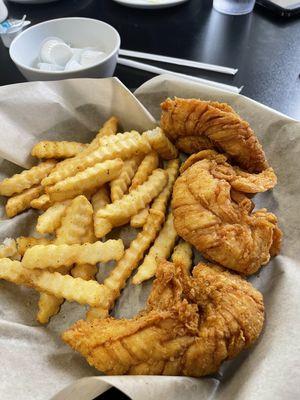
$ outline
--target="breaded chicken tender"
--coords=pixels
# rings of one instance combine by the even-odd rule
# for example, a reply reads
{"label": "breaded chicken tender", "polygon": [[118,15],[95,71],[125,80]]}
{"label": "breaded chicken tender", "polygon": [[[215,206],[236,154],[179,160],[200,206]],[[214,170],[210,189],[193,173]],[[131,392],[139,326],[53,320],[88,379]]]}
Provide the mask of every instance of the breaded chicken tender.
{"label": "breaded chicken tender", "polygon": [[280,248],[281,232],[277,225],[277,217],[263,209],[253,212],[253,203],[244,193],[252,194],[265,191],[275,186],[277,180],[273,169],[269,168],[258,174],[251,174],[231,165],[226,162],[226,157],[211,150],[206,150],[190,157],[181,168],[182,174],[174,184],[172,205],[175,229],[182,238],[196,247],[205,258],[246,275],[252,274],[269,261],[270,257],[277,254]]}
{"label": "breaded chicken tender", "polygon": [[262,147],[253,131],[247,122],[240,117],[228,104],[208,101],[203,101],[199,99],[188,99],[176,98],[173,100],[169,98],[161,104],[162,111],[161,118],[161,127],[170,140],[176,145],[178,149],[190,154],[207,149],[214,149],[227,153],[235,163],[247,171],[252,172],[260,172],[267,168],[268,164]]}
{"label": "breaded chicken tender", "polygon": [[131,320],[110,318],[87,321],[79,321],[63,334],[63,340],[86,357],[89,364],[109,375],[127,374],[142,375],[158,374],[167,375],[182,375],[198,377],[216,372],[223,361],[233,358],[255,341],[261,333],[264,320],[264,308],[262,295],[249,283],[240,277],[214,265],[200,264],[194,268],[192,277],[183,265],[162,261],[158,268],[157,275],[148,302],[147,309]]}

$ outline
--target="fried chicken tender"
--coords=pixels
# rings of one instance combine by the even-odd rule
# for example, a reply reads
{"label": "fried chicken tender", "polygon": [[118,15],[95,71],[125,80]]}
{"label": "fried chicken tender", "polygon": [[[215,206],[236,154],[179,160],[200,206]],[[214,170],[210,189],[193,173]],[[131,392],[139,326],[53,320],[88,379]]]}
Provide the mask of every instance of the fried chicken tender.
{"label": "fried chicken tender", "polygon": [[221,150],[230,156],[232,160],[245,170],[251,172],[260,172],[267,168],[268,164],[262,147],[253,131],[247,122],[240,117],[228,104],[208,101],[203,101],[199,99],[188,99],[176,98],[173,100],[169,98],[162,103],[161,127],[166,135],[174,142],[178,149],[190,154],[205,149],[213,149]]}
{"label": "fried chicken tender", "polygon": [[200,264],[195,267],[191,277],[186,267],[164,261],[158,266],[157,275],[148,302],[147,309],[131,320],[109,318],[90,321],[79,321],[63,334],[64,341],[87,358],[88,363],[108,375],[128,374],[139,375],[161,374],[166,375],[182,375],[198,377],[214,373],[218,370],[222,362],[236,356],[243,350],[249,347],[260,335],[264,320],[264,308],[262,295],[249,283],[237,275],[227,272],[223,268],[213,265]]}
{"label": "fried chicken tender", "polygon": [[[183,173],[177,180],[174,186],[172,204],[175,228],[181,237],[196,247],[202,254],[207,259],[218,263],[226,267],[247,275],[253,274],[263,265],[267,264],[271,256],[278,254],[280,248],[281,232],[277,225],[277,217],[263,209],[253,212],[253,203],[244,193],[254,193],[266,191],[276,185],[276,176],[273,170],[269,168],[258,174],[250,174],[230,165],[225,161],[225,157],[209,149],[193,156],[194,164],[188,159],[181,169]],[[206,158],[209,151],[211,158]],[[201,153],[205,157],[201,160]]]}

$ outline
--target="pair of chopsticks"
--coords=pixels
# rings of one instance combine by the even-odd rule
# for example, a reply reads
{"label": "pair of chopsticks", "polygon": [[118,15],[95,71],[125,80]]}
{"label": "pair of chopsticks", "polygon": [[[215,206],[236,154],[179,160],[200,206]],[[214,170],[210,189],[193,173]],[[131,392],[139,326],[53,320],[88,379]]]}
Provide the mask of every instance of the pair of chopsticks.
{"label": "pair of chopsticks", "polygon": [[[199,62],[153,54],[121,49],[120,48],[119,55],[156,61],[183,66],[193,67],[199,69],[217,72],[231,75],[235,75],[238,70],[232,68]],[[213,81],[176,72],[144,63],[121,57],[118,57],[118,64],[138,69],[156,74],[167,74],[183,78],[200,83],[206,84],[210,86],[222,89],[236,93],[240,93],[242,89],[237,87]]]}

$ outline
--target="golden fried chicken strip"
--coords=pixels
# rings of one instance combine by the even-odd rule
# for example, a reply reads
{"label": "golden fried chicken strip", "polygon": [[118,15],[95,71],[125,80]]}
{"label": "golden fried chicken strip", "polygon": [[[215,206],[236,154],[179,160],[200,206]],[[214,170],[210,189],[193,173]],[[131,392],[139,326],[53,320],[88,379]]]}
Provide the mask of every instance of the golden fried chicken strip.
{"label": "golden fried chicken strip", "polygon": [[199,264],[193,271],[193,276],[189,275],[186,268],[164,261],[158,266],[157,275],[149,299],[147,309],[132,320],[107,318],[103,320],[79,321],[63,334],[63,340],[86,357],[89,364],[107,374],[144,374],[181,375],[198,377],[216,372],[223,361],[235,357],[257,339],[261,332],[264,319],[264,308],[262,296],[253,286],[238,276],[230,273],[218,266]]}
{"label": "golden fried chicken strip", "polygon": [[248,123],[244,120],[227,104],[208,101],[203,101],[199,99],[190,99],[174,98],[174,100],[169,98],[162,103],[161,127],[166,134],[180,150],[189,153],[193,153],[201,150],[213,148],[224,152],[241,167],[250,172],[260,172],[267,168],[268,164],[262,147],[253,131],[250,127]]}
{"label": "golden fried chicken strip", "polygon": [[198,161],[206,159],[216,161],[217,165],[214,169],[214,176],[220,179],[224,179],[229,182],[234,190],[240,192],[253,194],[266,191],[273,188],[277,183],[277,177],[272,167],[267,168],[259,173],[251,173],[244,171],[238,167],[234,167],[227,163],[227,157],[224,155],[210,149],[211,150],[203,150],[190,156],[180,167],[180,173],[182,173]]}
{"label": "golden fried chicken strip", "polygon": [[219,157],[208,159],[202,159],[198,156],[198,161],[187,168],[176,182],[174,186],[172,206],[174,218],[174,226],[180,236],[195,246],[205,258],[247,275],[253,274],[263,265],[269,262],[270,256],[279,253],[281,233],[277,225],[277,219],[275,215],[268,212],[264,209],[252,212],[252,201],[234,189],[237,188],[241,191],[256,193],[273,187],[276,182],[276,177],[273,171],[266,170],[259,174],[249,174],[232,167]]}

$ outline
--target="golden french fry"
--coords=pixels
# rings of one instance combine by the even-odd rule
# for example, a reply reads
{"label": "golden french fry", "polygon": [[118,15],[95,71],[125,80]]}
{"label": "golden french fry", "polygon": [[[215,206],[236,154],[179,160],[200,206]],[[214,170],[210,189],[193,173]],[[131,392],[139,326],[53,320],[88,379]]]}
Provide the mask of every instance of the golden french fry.
{"label": "golden french fry", "polygon": [[52,185],[68,177],[73,176],[77,173],[97,164],[106,161],[106,160],[118,158],[127,159],[134,155],[145,154],[151,150],[151,147],[147,139],[135,131],[125,133],[107,137],[104,136],[101,140],[101,146],[89,154],[83,157],[81,153],[68,161],[68,163],[64,163],[61,167],[57,167],[47,178],[43,179],[42,184],[45,186]]}
{"label": "golden french fry", "polygon": [[[95,279],[98,270],[96,265],[89,264],[85,263],[87,264],[76,264],[71,271],[71,275],[75,278],[80,278],[86,280],[90,280]],[[94,236],[94,230],[93,223],[91,223],[89,227],[90,232],[86,234],[85,241],[86,242],[94,242],[95,237]]]}
{"label": "golden french fry", "polygon": [[[79,277],[85,280],[88,280],[95,279],[96,274],[98,270],[96,266],[96,265],[89,264],[85,263],[87,264],[76,264],[71,271],[72,276],[76,278]],[[80,243],[94,243],[96,239],[94,234],[93,215],[93,209],[91,205],[90,206],[92,211],[88,222],[87,227],[85,234],[81,237],[82,242]]]}
{"label": "golden french fry", "polygon": [[85,191],[95,189],[110,181],[119,175],[123,165],[123,161],[119,159],[105,161],[76,174],[75,176],[69,177],[62,181],[57,183],[53,186],[46,187],[46,190],[49,196],[52,201],[61,201],[66,199],[73,198]]}
{"label": "golden french fry", "polygon": [[[155,169],[159,166],[159,158],[157,152],[151,152],[145,156],[138,169],[132,181],[129,191],[130,192],[140,185],[144,183]],[[141,228],[145,223],[149,213],[149,207],[145,208],[131,218],[130,225],[135,228]]]}
{"label": "golden french fry", "polygon": [[6,196],[10,196],[16,193],[20,193],[27,189],[31,188],[31,187],[40,183],[42,179],[46,177],[56,164],[56,160],[48,160],[35,166],[28,170],[25,170],[19,174],[16,174],[9,178],[4,179],[0,184],[0,195]]}
{"label": "golden french fry", "polygon": [[95,214],[99,209],[104,207],[105,206],[109,203],[110,203],[110,197],[108,189],[106,185],[104,185],[92,196],[91,201],[93,208]]}
{"label": "golden french fry", "polygon": [[18,253],[17,249],[16,242],[15,240],[10,238],[6,238],[0,246],[0,258],[8,258],[13,257],[13,258],[17,257]]}
{"label": "golden french fry", "polygon": [[66,209],[61,219],[60,227],[56,230],[56,237],[55,244],[65,244],[69,245],[76,244],[81,244],[85,243],[87,237],[88,229],[89,231],[93,222],[93,210],[92,206],[85,196],[81,195],[72,200],[69,205]]}
{"label": "golden french fry", "polygon": [[65,200],[67,201],[59,202],[55,203],[50,207],[41,215],[38,218],[36,228],[37,232],[42,234],[55,232],[61,224],[61,220],[66,211],[67,208],[71,202],[71,200]]}
{"label": "golden french fry", "polygon": [[50,239],[44,238],[26,237],[22,236],[16,239],[18,254],[20,254],[20,256],[23,256],[26,250],[30,248],[39,244],[47,245],[52,243],[52,241]]}
{"label": "golden french fry", "polygon": [[[86,148],[79,153],[78,153],[76,157],[85,157],[92,152],[100,147],[101,143],[101,138],[106,136],[110,136],[116,134],[117,132],[118,121],[116,117],[111,117],[110,119],[105,122],[103,126],[99,131],[95,138],[88,144]],[[58,163],[56,167],[53,171],[57,171],[62,168],[67,168],[68,165],[73,164],[73,160],[71,159],[67,159]]]}
{"label": "golden french fry", "polygon": [[27,280],[26,276],[27,276],[27,270],[22,266],[21,262],[17,261],[10,260],[9,258],[4,258],[0,259],[0,279],[2,279],[15,283],[19,285],[24,285]]}
{"label": "golden french fry", "polygon": [[25,190],[21,193],[13,196],[8,199],[5,207],[7,216],[11,218],[20,213],[30,208],[31,201],[35,198],[39,197],[40,195],[43,191],[43,188],[40,184],[39,186],[35,186]]}
{"label": "golden french fry", "polygon": [[104,137],[105,137],[117,134],[118,125],[118,121],[117,117],[113,116],[106,121],[100,129],[94,140],[96,139],[98,140]]}
{"label": "golden french fry", "polygon": [[83,264],[84,263],[95,264],[99,262],[106,262],[112,260],[119,260],[122,256],[124,252],[124,246],[122,240],[110,240],[103,242],[98,241],[92,244],[88,243],[81,245],[77,244],[69,245],[62,244],[60,245],[52,244],[44,246],[45,245],[39,245],[29,248],[25,253],[22,261],[24,268],[33,269],[40,268],[38,269],[54,268],[56,269],[62,266],[68,267],[75,263]]}
{"label": "golden french fry", "polygon": [[[72,276],[75,278],[79,277],[85,280],[90,280],[95,278],[97,272],[97,268],[95,265],[87,264],[76,264],[71,271]],[[95,213],[99,209],[103,207],[110,202],[110,199],[107,188],[105,185],[99,189],[99,190],[91,199],[94,211]],[[84,242],[89,242],[91,243],[95,241],[94,230],[94,225],[92,221],[89,231],[84,239]],[[87,315],[96,316],[100,315],[98,308],[91,308],[87,313]],[[106,312],[102,315],[107,315],[107,310],[103,310]]]}
{"label": "golden french fry", "polygon": [[121,291],[125,285],[132,272],[138,265],[138,264],[151,244],[155,239],[164,221],[167,205],[171,195],[173,186],[179,171],[179,161],[178,159],[172,160],[167,163],[166,172],[168,173],[169,179],[167,185],[154,201],[149,211],[149,215],[145,225],[141,231],[131,243],[129,248],[125,250],[123,257],[118,262],[110,274],[104,281],[104,285],[110,289],[109,297],[109,306],[108,310],[112,307],[114,303],[119,296]]}
{"label": "golden french fry", "polygon": [[[80,278],[74,278],[69,275],[63,275],[57,272],[51,273],[47,271],[41,271],[33,270],[29,272],[31,276],[30,281],[31,285],[38,290],[51,294],[58,298],[64,298],[69,301],[75,301],[81,304],[87,304],[93,307],[99,307],[97,306],[107,307],[107,288],[94,280],[87,281]],[[0,265],[0,279],[1,277],[1,263]]]}
{"label": "golden french fry", "polygon": [[[93,208],[85,196],[77,196],[71,203],[67,209],[61,221],[61,225],[57,231],[55,244],[80,244],[94,240],[93,223]],[[50,317],[54,315],[58,312],[63,301],[63,299],[44,293],[40,295],[38,319],[40,323],[47,323]],[[75,277],[87,278],[92,279],[91,275],[92,273],[96,274],[98,268],[94,265],[86,264],[78,264],[72,270],[72,275]],[[69,272],[69,269],[64,266],[58,269],[58,271],[63,274]]]}
{"label": "golden french fry", "polygon": [[82,238],[82,242],[85,243],[93,243],[98,240],[97,239],[95,235],[94,229],[94,225],[93,218],[92,218],[89,229],[87,230],[85,235]]}
{"label": "golden french fry", "polygon": [[94,279],[97,272],[97,268],[96,265],[88,264],[77,264],[71,271],[71,275],[75,278],[80,278],[84,280],[90,280]]}
{"label": "golden french fry", "polygon": [[81,143],[72,141],[41,141],[34,146],[31,152],[32,156],[42,159],[44,158],[48,159],[55,158],[53,159],[60,158],[66,158],[73,157],[85,149],[89,145]]}
{"label": "golden french fry", "polygon": [[133,278],[132,283],[136,285],[155,276],[156,270],[160,259],[168,259],[174,247],[177,236],[177,233],[174,227],[173,222],[173,216],[170,212],[169,215],[163,227],[155,241],[153,245],[150,249],[142,264],[140,265],[136,274]]}
{"label": "golden french fry", "polygon": [[171,195],[173,190],[173,186],[178,175],[179,169],[179,159],[174,159],[167,162],[166,171],[168,175],[168,182],[166,186],[160,194],[153,202],[151,208],[151,209],[156,211],[157,212],[163,212],[160,210],[166,210],[167,203]]}
{"label": "golden french fry", "polygon": [[[93,230],[93,210],[91,205],[85,196],[78,196],[70,202],[70,203],[61,219],[61,225],[57,230],[55,244],[81,244],[85,242],[87,238],[88,232],[92,227]],[[59,312],[61,304],[63,303],[64,299],[59,297],[58,298],[50,294],[45,293],[41,293],[38,305],[39,309],[37,316],[37,320],[43,324],[48,323],[50,318]],[[60,273],[65,274],[69,272],[70,267],[63,266],[58,269]]]}
{"label": "golden french fry", "polygon": [[156,168],[158,167],[159,163],[159,158],[157,153],[153,152],[151,152],[145,156],[138,168],[136,173],[132,180],[131,187],[130,185],[129,192],[130,192],[145,182]]}
{"label": "golden french fry", "polygon": [[118,123],[118,119],[113,116],[107,120],[100,129],[96,136],[95,137],[88,145],[88,147],[81,152],[80,156],[84,157],[85,156],[89,154],[98,148],[101,144],[101,139],[104,137],[115,135],[117,133]]}
{"label": "golden french fry", "polygon": [[60,308],[60,307],[64,301],[64,298],[60,297],[53,296],[52,294],[45,293],[41,293],[38,303],[38,308],[37,319],[41,324],[45,324],[49,322],[50,317],[57,314],[59,312]]}
{"label": "golden french fry", "polygon": [[35,288],[35,289],[55,296],[59,298],[64,298],[70,301],[75,301],[81,304],[88,304],[93,307],[97,307],[108,308],[108,297],[109,289],[93,280],[87,281],[83,280],[80,278],[74,278],[69,275],[63,275],[57,272],[52,273],[48,271],[36,270],[30,270],[24,267],[21,262],[11,260],[7,258],[0,259],[0,279],[4,279],[19,285],[23,285]]}
{"label": "golden french fry", "polygon": [[149,213],[149,206],[147,206],[147,207],[138,212],[137,214],[131,217],[130,222],[131,227],[135,228],[139,228],[143,227],[147,220]]}
{"label": "golden french fry", "polygon": [[130,185],[132,179],[141,161],[141,156],[136,156],[130,159],[125,160],[119,176],[110,182],[111,198],[112,202],[116,201],[123,197],[123,195],[127,192]]}
{"label": "golden french fry", "polygon": [[145,132],[142,134],[148,139],[151,145],[151,146],[163,159],[168,160],[178,157],[178,151],[176,148],[167,137],[159,127],[156,128]]}
{"label": "golden french fry", "polygon": [[193,260],[192,259],[193,255],[192,248],[190,244],[182,240],[180,240],[179,245],[175,246],[171,259],[173,263],[182,265],[185,269],[187,271],[188,271],[192,268],[192,264]]}
{"label": "golden french fry", "polygon": [[49,195],[45,194],[43,194],[37,198],[32,200],[30,204],[30,205],[32,208],[45,211],[46,210],[52,205]]}
{"label": "golden french fry", "polygon": [[132,272],[138,265],[140,261],[151,244],[155,240],[156,236],[159,231],[164,220],[164,210],[160,213],[150,210],[150,213],[146,223],[142,230],[138,234],[136,238],[131,242],[130,247],[126,249],[123,257],[118,262],[110,274],[104,281],[104,285],[111,290],[108,297],[109,301],[109,309],[111,308],[116,300],[119,296],[121,291],[125,285]]}
{"label": "golden french fry", "polygon": [[142,185],[128,194],[123,196],[120,200],[106,206],[97,212],[94,218],[96,237],[100,238],[107,234],[114,226],[119,226],[129,221],[130,217],[134,215],[152,201],[162,190],[166,185],[168,181],[168,175],[164,170],[156,169],[146,182]]}

